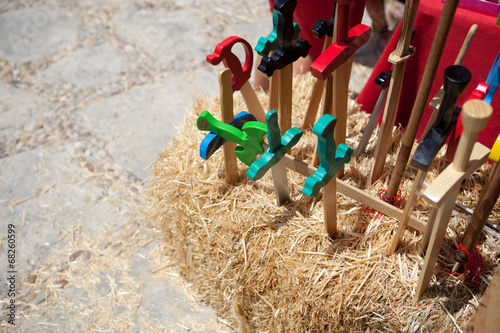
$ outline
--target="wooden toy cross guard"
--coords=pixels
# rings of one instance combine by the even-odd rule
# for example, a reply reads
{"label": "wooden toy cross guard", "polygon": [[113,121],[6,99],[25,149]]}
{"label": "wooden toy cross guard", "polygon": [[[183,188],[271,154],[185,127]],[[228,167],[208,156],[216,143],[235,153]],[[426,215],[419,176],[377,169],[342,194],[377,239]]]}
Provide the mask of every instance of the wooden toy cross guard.
{"label": "wooden toy cross guard", "polygon": [[[281,163],[286,172],[287,168],[307,177],[303,192],[307,195],[317,195],[322,187],[323,193],[325,226],[328,234],[332,238],[336,236],[336,201],[329,196],[336,197],[337,191],[398,220],[403,219],[403,211],[390,204],[372,196],[368,193],[344,182],[334,177],[343,164],[348,162],[353,152],[351,148],[342,144],[336,145],[333,131],[337,120],[331,115],[322,116],[313,127],[313,131],[318,137],[318,151],[320,158],[320,168],[315,167],[284,153],[296,144],[302,134],[297,128],[289,129],[282,137],[276,119],[276,112],[272,109],[266,117],[267,125],[253,121],[246,122],[241,129],[237,128],[216,120],[206,111],[201,113],[197,122],[199,129],[214,131],[227,140],[244,145],[236,148],[239,158],[243,158],[245,163],[250,166],[246,174],[251,178],[257,180],[269,169]],[[421,232],[425,231],[426,223],[410,215],[408,225]],[[266,131],[268,135],[269,149],[258,159],[254,161],[258,154],[264,152],[262,139]],[[276,182],[274,172],[272,172],[279,203],[279,186],[287,187],[286,178]],[[237,171],[237,165],[233,166]]]}
{"label": "wooden toy cross guard", "polygon": [[[349,30],[349,20],[351,8],[353,0],[337,0],[337,8],[336,6],[337,20],[335,21],[336,27],[336,41],[316,59],[311,66],[311,71],[314,76],[325,80],[339,67],[343,64],[362,46],[368,41],[370,34],[371,28],[363,24],[357,24]],[[356,1],[357,10],[364,7],[364,1]]]}

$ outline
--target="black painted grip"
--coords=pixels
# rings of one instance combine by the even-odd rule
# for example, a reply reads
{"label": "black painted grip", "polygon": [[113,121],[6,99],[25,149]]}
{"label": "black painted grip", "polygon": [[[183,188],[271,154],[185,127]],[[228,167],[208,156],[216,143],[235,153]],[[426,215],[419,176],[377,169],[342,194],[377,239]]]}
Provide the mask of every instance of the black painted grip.
{"label": "black painted grip", "polygon": [[454,65],[446,68],[444,72],[444,78],[443,83],[444,95],[438,115],[434,126],[443,130],[443,131],[447,131],[451,121],[454,112],[457,99],[464,91],[471,79],[471,72],[466,68],[460,65]]}

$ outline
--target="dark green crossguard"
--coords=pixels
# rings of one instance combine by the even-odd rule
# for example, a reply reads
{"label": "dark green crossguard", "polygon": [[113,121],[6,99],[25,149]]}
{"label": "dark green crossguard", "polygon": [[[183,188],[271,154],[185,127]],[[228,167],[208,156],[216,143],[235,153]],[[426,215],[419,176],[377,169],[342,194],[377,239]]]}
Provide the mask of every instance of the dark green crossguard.
{"label": "dark green crossguard", "polygon": [[250,178],[255,181],[263,177],[267,171],[281,160],[288,150],[295,146],[300,139],[303,133],[296,127],[287,130],[282,137],[278,122],[278,118],[276,110],[270,110],[266,116],[266,121],[268,128],[268,137],[269,147],[265,153],[251,165],[246,174]]}
{"label": "dark green crossguard", "polygon": [[316,197],[319,193],[320,189],[327,184],[335,176],[345,163],[349,162],[353,151],[353,149],[346,145],[341,143],[336,148],[336,145],[333,134],[337,120],[336,118],[328,114],[326,114],[320,118],[318,122],[313,127],[313,131],[318,137],[317,151],[320,161],[320,165],[314,174],[306,179],[302,192],[307,195]]}
{"label": "dark green crossguard", "polygon": [[250,166],[255,159],[256,156],[264,152],[264,149],[262,145],[262,138],[267,132],[267,125],[259,122],[251,121],[244,124],[241,131],[230,125],[222,122],[213,117],[208,111],[203,111],[197,119],[197,129],[209,131],[218,135],[226,140],[236,143],[238,145],[235,150],[235,155],[245,164]]}

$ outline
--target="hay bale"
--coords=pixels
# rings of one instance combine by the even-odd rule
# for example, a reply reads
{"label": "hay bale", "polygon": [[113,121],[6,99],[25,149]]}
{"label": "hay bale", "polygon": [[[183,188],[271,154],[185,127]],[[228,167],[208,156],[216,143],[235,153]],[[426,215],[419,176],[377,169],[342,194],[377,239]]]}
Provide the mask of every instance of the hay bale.
{"label": "hay bale", "polygon": [[[159,156],[154,165],[149,214],[163,230],[166,256],[175,262],[185,278],[192,283],[204,300],[239,331],[283,331],[334,332],[377,331],[382,332],[455,331],[456,327],[465,328],[480,299],[497,264],[497,241],[489,236],[479,245],[488,269],[478,283],[467,283],[462,276],[446,273],[454,263],[451,259],[437,270],[437,277],[417,305],[412,303],[423,260],[418,250],[422,235],[410,230],[406,232],[402,245],[395,255],[388,256],[385,251],[396,228],[395,220],[379,214],[370,216],[361,204],[341,194],[337,194],[339,239],[329,240],[324,233],[322,201],[304,196],[301,191],[306,178],[288,169],[292,202],[282,207],[276,207],[271,172],[255,183],[245,176],[247,167],[239,163],[240,178],[236,184],[228,185],[224,183],[222,152],[218,152],[207,161],[198,156],[199,145],[205,134],[196,129],[196,118],[203,109],[219,115],[219,102],[217,98],[198,100],[177,140]],[[373,146],[369,146],[368,152],[346,165],[344,180],[361,188],[365,188],[373,153]],[[304,76],[294,80],[293,125],[300,126],[307,106],[312,77]],[[359,140],[369,117],[351,99],[347,145]],[[473,206],[489,169],[486,165],[466,183],[459,197],[466,205]],[[456,248],[456,239],[463,231],[467,222],[463,218],[453,217],[441,254],[440,263]],[[291,154],[305,161],[310,161],[316,140],[312,133],[306,133]],[[444,167],[442,153],[436,160],[427,179],[429,183]],[[429,214],[429,207],[419,199],[415,214],[424,220]],[[390,160],[394,160],[401,132],[397,128]],[[235,113],[245,109],[242,98],[235,95]],[[412,180],[409,176],[402,188],[403,195],[411,190]],[[370,190],[375,194],[385,186],[378,184]],[[266,106],[265,94],[259,94],[260,101]],[[373,134],[370,145],[374,144],[377,133]],[[386,178],[391,167],[386,165]],[[498,204],[495,208],[496,217],[499,210]]]}

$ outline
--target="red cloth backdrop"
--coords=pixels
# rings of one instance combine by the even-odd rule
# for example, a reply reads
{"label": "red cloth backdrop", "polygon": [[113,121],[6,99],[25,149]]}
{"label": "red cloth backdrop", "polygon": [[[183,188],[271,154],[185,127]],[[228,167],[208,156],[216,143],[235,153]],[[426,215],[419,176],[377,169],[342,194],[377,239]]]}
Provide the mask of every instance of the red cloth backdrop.
{"label": "red cloth backdrop", "polygon": [[[472,79],[467,88],[457,101],[457,105],[461,106],[478,83],[486,80],[491,66],[500,50],[500,26],[495,24],[495,18],[463,9],[458,8],[450,31],[429,98],[427,105],[442,85],[444,69],[453,64],[465,38],[472,24],[478,24],[478,29],[462,64],[472,72]],[[432,0],[421,0],[415,22],[416,33],[412,43],[416,48],[415,55],[406,62],[406,74],[402,89],[396,122],[406,126],[413,106],[439,19],[443,6],[440,1]],[[374,81],[379,72],[391,70],[392,64],[387,61],[389,55],[396,47],[400,29],[399,25],[378,62],[371,76],[357,99],[358,104],[362,104],[361,109],[371,113],[381,90],[375,86]],[[494,95],[492,102],[494,113],[486,128],[479,134],[478,141],[488,147],[492,146],[500,131],[500,91]],[[417,136],[419,139],[433,111],[430,107],[426,107]]]}

